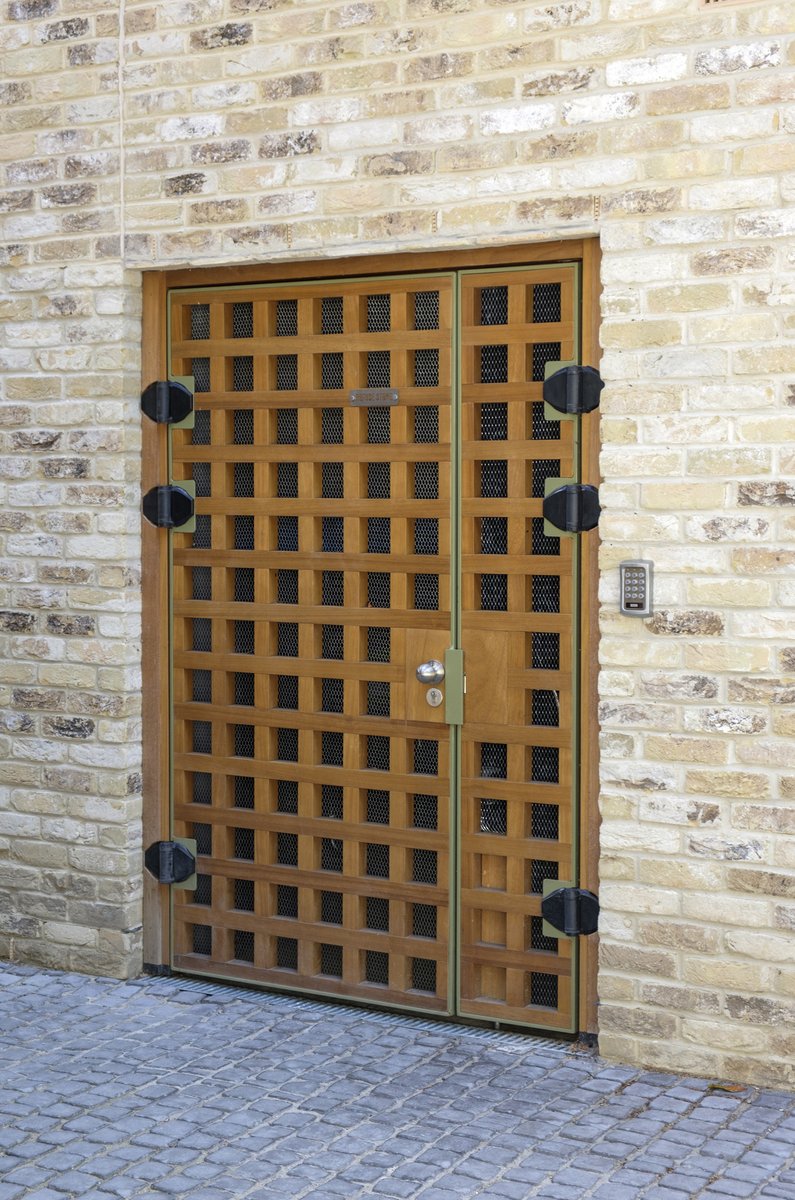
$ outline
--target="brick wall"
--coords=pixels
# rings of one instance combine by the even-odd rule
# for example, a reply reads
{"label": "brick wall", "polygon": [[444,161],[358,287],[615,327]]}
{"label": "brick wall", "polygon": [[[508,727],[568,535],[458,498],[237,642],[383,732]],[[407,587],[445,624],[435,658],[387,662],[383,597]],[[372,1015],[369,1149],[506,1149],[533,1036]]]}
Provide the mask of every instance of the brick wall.
{"label": "brick wall", "polygon": [[[1,237],[0,686],[3,705],[0,820],[0,954],[119,975],[138,969],[140,921],[138,419],[139,270],[157,265],[222,263],[518,242],[599,233],[603,250],[603,545],[601,1049],[627,1061],[777,1083],[795,1081],[795,842],[795,716],[795,591],[789,577],[795,558],[793,262],[795,175],[795,9],[789,2],[699,5],[698,0],[361,0],[341,5],[285,0],[175,0],[121,5],[94,0],[3,0],[0,88]],[[657,614],[645,623],[616,614],[616,563],[630,555],[655,559]]]}

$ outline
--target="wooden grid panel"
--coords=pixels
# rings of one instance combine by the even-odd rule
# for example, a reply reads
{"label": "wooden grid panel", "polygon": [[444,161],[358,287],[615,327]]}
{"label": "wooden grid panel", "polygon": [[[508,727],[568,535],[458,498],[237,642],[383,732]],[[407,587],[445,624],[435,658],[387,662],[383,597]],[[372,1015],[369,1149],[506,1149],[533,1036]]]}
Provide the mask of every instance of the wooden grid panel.
{"label": "wooden grid panel", "polygon": [[[175,892],[175,967],[237,978],[439,1011],[448,1009],[449,779],[448,731],[412,676],[415,654],[430,644],[439,654],[449,642],[451,276],[182,292],[172,295],[172,373],[196,378],[196,428],[173,433],[174,475],[197,483],[197,533],[173,538],[174,832],[198,841],[198,886],[194,892]],[[350,388],[397,387],[400,401],[394,408],[352,408]]]}
{"label": "wooden grid panel", "polygon": [[541,512],[545,478],[575,476],[573,421],[547,421],[543,413],[542,386],[546,361],[575,358],[575,269],[558,267],[540,270],[489,272],[464,275],[462,295],[463,489],[462,506],[462,637],[467,677],[462,757],[461,818],[461,1010],[466,1014],[539,1026],[570,1028],[573,1014],[571,940],[543,937],[539,905],[544,878],[572,879],[572,760],[573,540],[545,537]]}

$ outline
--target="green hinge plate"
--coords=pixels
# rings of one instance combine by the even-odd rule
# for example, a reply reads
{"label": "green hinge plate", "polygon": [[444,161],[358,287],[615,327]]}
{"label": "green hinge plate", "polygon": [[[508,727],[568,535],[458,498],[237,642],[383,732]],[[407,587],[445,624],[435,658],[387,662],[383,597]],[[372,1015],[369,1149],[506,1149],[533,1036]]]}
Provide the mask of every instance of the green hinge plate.
{"label": "green hinge plate", "polygon": [[[169,375],[168,378],[173,381],[182,384],[195,396],[195,379],[193,375]],[[195,426],[195,409],[182,421],[171,425],[170,429],[193,429]]]}
{"label": "green hinge plate", "polygon": [[[572,883],[574,882],[549,878],[545,878],[542,882],[542,900],[555,891],[561,888],[571,887],[576,886]],[[546,920],[542,920],[542,936],[552,938],[565,938],[569,936],[550,924]],[[575,940],[573,937],[569,940]]]}
{"label": "green hinge plate", "polygon": [[[177,486],[186,492],[193,498],[195,506],[196,493],[196,485],[194,479],[171,479],[170,482],[173,486]],[[195,532],[196,524],[195,507],[194,508],[194,515],[182,525],[173,527],[169,532],[184,534]]]}
{"label": "green hinge plate", "polygon": [[[569,366],[578,365],[576,359],[570,359],[568,360],[550,360],[545,363],[545,369],[544,380],[548,379],[551,375],[561,369]],[[572,414],[562,413],[555,409],[546,402],[544,402],[544,419],[551,421],[568,421],[576,419],[576,414]]]}
{"label": "green hinge plate", "polygon": [[[558,488],[562,486],[573,484],[578,481],[574,478],[550,477],[546,478],[544,486],[544,494],[545,498]],[[573,532],[562,530],[544,518],[543,525],[543,532],[545,537],[566,538],[572,538],[576,536]]]}

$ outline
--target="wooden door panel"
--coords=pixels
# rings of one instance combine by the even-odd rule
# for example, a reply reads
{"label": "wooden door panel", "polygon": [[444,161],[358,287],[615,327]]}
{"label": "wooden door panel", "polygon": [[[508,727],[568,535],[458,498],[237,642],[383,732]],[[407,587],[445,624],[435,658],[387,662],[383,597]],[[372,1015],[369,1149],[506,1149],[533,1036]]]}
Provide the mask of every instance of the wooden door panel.
{"label": "wooden door panel", "polygon": [[[172,297],[172,373],[195,375],[196,428],[173,433],[174,476],[197,482],[197,533],[174,536],[174,831],[198,842],[198,886],[174,897],[174,965],[180,969],[433,1011],[449,1009],[449,731],[411,676],[426,645],[442,657],[450,639],[450,415],[452,278],[438,277],[180,292]],[[394,387],[400,396],[394,407],[354,407],[350,391]]]}
{"label": "wooden door panel", "polygon": [[551,1028],[571,1028],[573,1013],[571,941],[543,937],[539,904],[545,878],[570,879],[573,865],[572,678],[574,635],[574,540],[545,536],[541,508],[546,477],[573,477],[577,469],[573,422],[546,419],[541,392],[546,362],[576,357],[576,281],[574,268],[467,273],[462,276],[462,637],[467,685],[462,743],[461,818],[461,1013]]}

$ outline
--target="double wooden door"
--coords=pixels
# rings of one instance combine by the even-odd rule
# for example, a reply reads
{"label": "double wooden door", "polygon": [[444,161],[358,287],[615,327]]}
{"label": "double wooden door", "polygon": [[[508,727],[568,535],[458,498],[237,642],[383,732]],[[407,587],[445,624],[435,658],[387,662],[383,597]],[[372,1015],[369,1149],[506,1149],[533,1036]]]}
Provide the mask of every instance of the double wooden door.
{"label": "double wooden door", "polygon": [[[577,422],[545,411],[541,391],[547,365],[578,357],[578,267],[566,264],[301,283],[174,290],[169,297],[170,374],[194,377],[195,423],[171,432],[172,479],[194,481],[196,529],[172,534],[172,833],[197,841],[196,889],[173,892],[174,969],[424,1011],[566,1030],[575,1022],[575,944],[542,928],[540,905],[546,880],[576,881],[576,540],[546,528],[540,509],[548,480],[578,476]],[[418,665],[435,661],[445,666],[445,679],[432,686],[417,679]]]}

